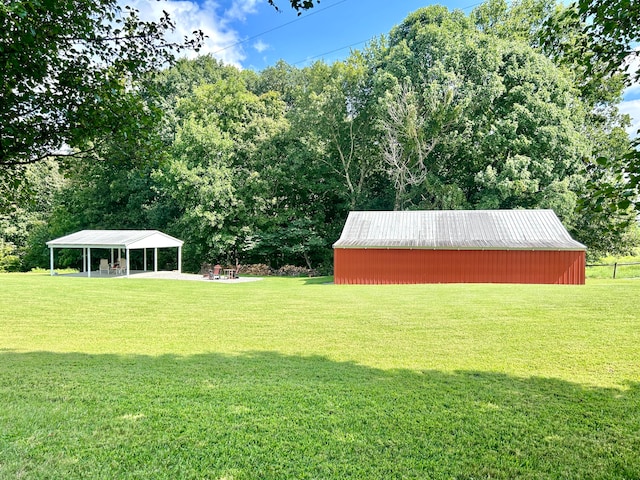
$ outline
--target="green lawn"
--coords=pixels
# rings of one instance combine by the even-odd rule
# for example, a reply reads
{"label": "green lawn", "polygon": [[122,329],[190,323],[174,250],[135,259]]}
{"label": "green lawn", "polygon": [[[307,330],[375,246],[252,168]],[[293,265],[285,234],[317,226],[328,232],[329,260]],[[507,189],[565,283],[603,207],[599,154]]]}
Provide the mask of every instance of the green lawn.
{"label": "green lawn", "polygon": [[586,286],[464,285],[342,286],[327,284],[330,279],[273,279],[241,284],[152,280],[51,277],[44,275],[0,274],[0,478],[156,478],[264,479],[585,478],[640,479],[640,280],[589,280]]}

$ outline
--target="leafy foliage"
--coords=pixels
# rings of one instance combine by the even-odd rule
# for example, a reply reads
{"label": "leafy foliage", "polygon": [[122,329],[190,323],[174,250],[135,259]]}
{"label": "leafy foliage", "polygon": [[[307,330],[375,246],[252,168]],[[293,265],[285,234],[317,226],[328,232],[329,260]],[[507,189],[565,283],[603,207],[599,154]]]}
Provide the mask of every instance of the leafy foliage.
{"label": "leafy foliage", "polygon": [[[316,3],[320,3],[320,0],[304,0],[289,0],[291,7],[297,11],[299,16],[303,11],[313,8]],[[279,10],[276,0],[268,0],[268,3],[273,6],[277,10]]]}
{"label": "leafy foliage", "polygon": [[175,53],[185,48],[198,48],[203,38],[202,32],[194,32],[194,37],[181,43],[171,43],[163,35],[175,27],[167,13],[156,22],[141,21],[136,10],[127,6],[123,8],[114,0],[17,0],[0,4],[0,175],[3,179],[0,185],[3,196],[19,199],[14,194],[22,185],[24,170],[20,167],[51,157],[62,157],[98,151],[104,143],[140,146],[146,138],[145,134],[158,120],[158,111],[142,97],[140,86],[148,74],[173,62]]}
{"label": "leafy foliage", "polygon": [[[183,258],[185,270],[197,271],[203,263],[263,263],[274,269],[292,265],[329,273],[332,267],[332,244],[338,237],[349,209],[438,209],[553,208],[576,238],[588,244],[592,255],[626,251],[637,239],[629,234],[630,210],[636,200],[637,177],[627,174],[635,157],[616,106],[625,83],[621,75],[610,75],[597,87],[596,77],[560,48],[565,42],[593,42],[578,19],[574,22],[547,0],[521,0],[508,5],[501,0],[491,0],[470,14],[431,6],[412,13],[386,37],[372,40],[365,48],[332,65],[320,61],[299,70],[282,62],[261,72],[241,71],[207,56],[180,61],[150,77],[114,67],[124,105],[128,118],[113,124],[110,135],[78,137],[78,147],[91,148],[90,161],[70,160],[60,164],[67,184],[53,189],[55,201],[42,210],[50,220],[29,230],[16,245],[26,268],[48,264],[43,241],[82,228],[157,228],[185,240]],[[548,15],[562,34],[554,45],[540,44]],[[61,263],[71,265],[78,260],[70,253]],[[115,41],[125,59],[130,48]],[[0,181],[8,185],[13,178],[5,176]]]}
{"label": "leafy foliage", "polygon": [[582,183],[582,158],[589,154],[590,143],[583,131],[585,110],[570,79],[548,59],[527,45],[503,39],[492,32],[479,31],[467,18],[437,6],[417,11],[391,33],[389,51],[385,54],[386,70],[379,80],[394,86],[386,95],[384,156],[395,184],[396,208],[548,208],[553,205],[560,216],[570,223]]}
{"label": "leafy foliage", "polygon": [[[640,39],[640,4],[634,1],[622,0],[579,0],[566,8],[560,9],[556,15],[551,16],[542,35],[546,50],[562,63],[570,65],[579,71],[580,78],[578,82],[582,89],[584,97],[591,99],[594,106],[604,98],[610,101],[612,96],[619,99],[622,86],[629,86],[640,81],[640,68],[634,71],[632,67],[640,57],[637,44]],[[631,206],[637,211],[640,194],[640,142],[637,138],[629,143],[629,149],[621,155],[609,156],[595,156],[597,165],[591,165],[595,169],[605,167],[616,174],[612,182],[602,178],[602,182],[591,185],[594,200],[600,209],[604,203],[610,206],[609,210],[628,211]]]}
{"label": "leafy foliage", "polygon": [[583,32],[588,36],[593,46],[589,49],[582,44],[579,49],[586,58],[581,61],[586,66],[587,74],[592,75],[594,71],[592,66],[602,64],[602,73],[606,74],[623,73],[630,83],[640,81],[640,70],[630,71],[630,67],[640,54],[638,50],[633,47],[640,39],[640,4],[634,1],[624,0],[578,0],[576,9],[569,9],[567,15],[578,14],[584,23]]}

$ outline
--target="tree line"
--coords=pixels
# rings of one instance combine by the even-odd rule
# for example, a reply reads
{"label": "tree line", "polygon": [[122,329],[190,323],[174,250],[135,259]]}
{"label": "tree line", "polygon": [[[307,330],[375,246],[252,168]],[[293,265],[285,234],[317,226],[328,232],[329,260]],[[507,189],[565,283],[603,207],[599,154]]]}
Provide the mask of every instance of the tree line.
{"label": "tree line", "polygon": [[[585,34],[586,25],[575,9],[544,0],[490,0],[468,14],[434,5],[414,12],[388,33],[332,65],[321,61],[300,69],[282,62],[259,72],[224,65],[210,56],[176,60],[170,68],[144,70],[135,83],[121,83],[127,102],[119,105],[97,136],[82,134],[74,154],[12,166],[14,195],[0,213],[0,269],[27,269],[49,265],[45,241],[82,229],[158,229],[184,240],[183,269],[197,271],[202,263],[263,263],[275,268],[291,264],[330,274],[333,249],[349,210],[552,208],[575,237],[587,245],[592,256],[625,251],[637,244],[633,207],[638,194],[626,170],[636,151],[625,130],[629,120],[616,109],[628,79],[622,71],[607,69],[611,57],[591,57],[588,65],[568,47],[597,41]],[[79,264],[78,252],[67,252],[60,261],[71,266]]]}

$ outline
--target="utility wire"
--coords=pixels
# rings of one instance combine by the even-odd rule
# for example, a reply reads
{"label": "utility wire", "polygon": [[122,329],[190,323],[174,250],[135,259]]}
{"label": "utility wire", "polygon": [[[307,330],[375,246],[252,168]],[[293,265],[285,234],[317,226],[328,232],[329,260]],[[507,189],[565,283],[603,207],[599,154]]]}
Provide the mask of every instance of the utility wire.
{"label": "utility wire", "polygon": [[[299,21],[317,14],[346,2],[347,0],[339,0],[337,2],[320,9],[316,10],[272,28],[237,42],[225,46],[213,52],[212,51],[212,56],[228,49],[248,42],[261,36],[285,27]],[[347,45],[306,58],[302,60],[293,63],[290,65],[296,65],[328,55],[367,42],[369,39]],[[484,0],[462,8],[460,10],[466,10],[480,5],[484,3]]]}
{"label": "utility wire", "polygon": [[228,49],[242,44],[266,34],[282,28],[296,22],[320,13],[334,7],[346,2],[347,0],[339,0],[339,1],[323,8],[311,12],[301,16],[295,19],[257,34],[232,44],[231,44],[211,53],[214,55]]}
{"label": "utility wire", "polygon": [[307,59],[302,60],[292,63],[292,65],[296,65],[305,62],[333,53],[358,45],[362,44],[370,40],[368,39],[347,45],[330,51],[329,51],[310,57],[305,58]]}
{"label": "utility wire", "polygon": [[[290,65],[296,65],[328,55],[354,46],[362,44],[369,40],[364,40],[355,43],[334,49],[330,51],[324,52],[293,63]],[[482,1],[459,9],[464,11],[465,10],[481,5],[486,2]]]}

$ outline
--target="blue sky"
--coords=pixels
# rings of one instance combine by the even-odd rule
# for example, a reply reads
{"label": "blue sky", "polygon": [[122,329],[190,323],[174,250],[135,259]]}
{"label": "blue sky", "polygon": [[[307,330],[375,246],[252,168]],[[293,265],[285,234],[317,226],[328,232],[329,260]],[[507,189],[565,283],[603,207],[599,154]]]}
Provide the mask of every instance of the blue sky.
{"label": "blue sky", "polygon": [[[367,0],[324,0],[311,10],[303,13],[299,16],[281,0],[281,12],[276,12],[264,1],[257,6],[257,13],[236,24],[241,37],[251,39],[239,45],[246,56],[242,63],[244,67],[260,70],[282,59],[295,66],[304,66],[318,59],[323,59],[328,62],[345,58],[352,48],[359,49],[368,41],[382,34],[388,34],[393,27],[403,21],[408,14],[426,5],[425,1],[415,0]],[[474,4],[473,0],[454,1],[447,3],[449,8],[464,8]]]}
{"label": "blue sky", "polygon": [[[281,11],[277,12],[266,0],[199,0],[189,1],[121,0],[140,9],[145,18],[157,18],[163,9],[168,11],[177,24],[177,34],[182,36],[196,29],[201,29],[210,36],[202,52],[212,54],[230,64],[258,71],[275,64],[280,58],[293,65],[302,67],[320,58],[328,62],[345,58],[352,48],[362,48],[366,42],[382,34],[387,34],[391,28],[404,20],[408,14],[429,4],[418,0],[323,0],[312,9],[298,16],[286,0],[276,0]],[[441,4],[451,8],[460,8],[467,12],[480,3],[476,0],[450,0]]]}
{"label": "blue sky", "polygon": [[[323,0],[312,9],[298,16],[290,6],[288,0],[275,0],[282,11],[277,12],[264,0],[169,0],[161,2],[154,0],[120,0],[139,9],[143,18],[156,19],[167,9],[177,26],[175,34],[179,39],[197,29],[203,30],[209,37],[201,53],[209,53],[227,63],[245,69],[261,70],[274,64],[281,59],[297,67],[303,67],[321,58],[328,63],[346,58],[351,49],[361,49],[369,40],[389,32],[394,26],[402,22],[408,14],[431,3],[415,0]],[[640,85],[627,90],[620,110],[632,116],[634,126],[628,130],[635,133],[640,127]],[[460,9],[468,14],[473,8],[481,3],[477,0],[447,0],[439,3],[451,9]]]}

